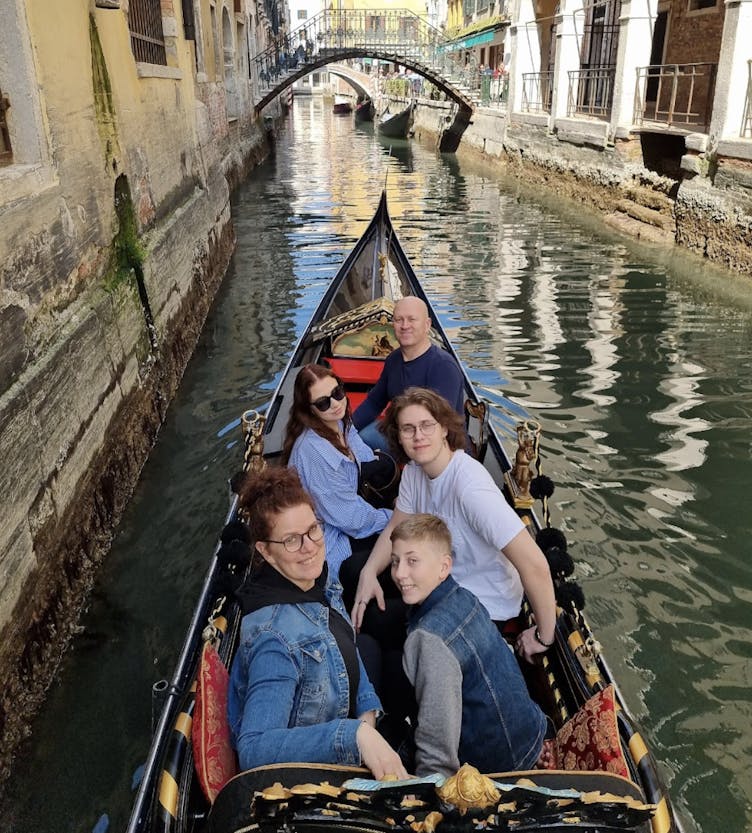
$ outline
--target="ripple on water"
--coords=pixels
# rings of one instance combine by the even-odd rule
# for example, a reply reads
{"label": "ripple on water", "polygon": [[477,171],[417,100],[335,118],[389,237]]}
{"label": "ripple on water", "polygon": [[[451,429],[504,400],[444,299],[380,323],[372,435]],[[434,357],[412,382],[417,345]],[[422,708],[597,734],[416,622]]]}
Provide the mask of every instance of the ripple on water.
{"label": "ripple on water", "polygon": [[275,156],[232,197],[239,248],[98,583],[83,628],[15,775],[0,830],[92,830],[106,818],[111,829],[123,829],[131,800],[131,779],[144,759],[148,741],[150,683],[170,673],[227,503],[226,480],[239,466],[240,450],[231,429],[242,410],[264,402],[333,273],[370,218],[385,182],[400,238],[471,376],[492,404],[494,426],[511,441],[517,419],[540,419],[544,469],[557,485],[552,503],[553,523],[566,531],[587,598],[587,611],[624,695],[643,726],[689,833],[742,833],[752,827],[751,739],[752,565],[747,557],[752,530],[745,489],[752,480],[752,360],[752,288],[697,267],[693,273],[678,256],[618,238],[552,193],[496,177],[482,164],[441,155],[415,142],[388,150],[369,129],[354,131],[348,119],[333,119],[318,96],[297,100]]}

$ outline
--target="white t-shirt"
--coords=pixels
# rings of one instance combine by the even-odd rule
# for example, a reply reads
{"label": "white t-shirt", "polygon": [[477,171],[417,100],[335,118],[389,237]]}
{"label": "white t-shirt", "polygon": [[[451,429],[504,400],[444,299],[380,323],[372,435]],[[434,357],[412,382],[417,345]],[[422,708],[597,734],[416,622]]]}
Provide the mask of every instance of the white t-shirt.
{"label": "white t-shirt", "polygon": [[494,620],[504,621],[517,615],[520,611],[523,590],[519,574],[501,551],[525,526],[510,506],[486,469],[462,450],[454,451],[446,470],[431,480],[416,463],[410,462],[403,470],[396,508],[406,514],[429,513],[439,516],[447,525],[452,535],[454,564],[452,574],[457,582],[477,596]]}

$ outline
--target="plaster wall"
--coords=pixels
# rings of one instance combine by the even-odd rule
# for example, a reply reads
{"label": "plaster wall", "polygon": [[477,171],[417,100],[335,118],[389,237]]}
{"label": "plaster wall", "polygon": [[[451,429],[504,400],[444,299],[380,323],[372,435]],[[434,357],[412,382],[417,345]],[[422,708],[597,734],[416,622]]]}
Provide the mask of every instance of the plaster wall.
{"label": "plaster wall", "polygon": [[[236,79],[238,118],[228,119],[222,81],[196,71],[193,43],[182,38],[181,3],[169,4],[175,17],[165,17],[168,67],[137,64],[132,53],[125,9],[99,9],[82,0],[7,0],[0,24],[10,19],[17,30],[11,40],[0,33],[0,64],[7,55],[18,61],[16,79],[0,73],[3,92],[10,93],[14,124],[14,163],[0,170],[0,460],[0,780],[53,674],[91,582],[177,388],[234,247],[229,192],[268,151],[266,133],[253,117],[248,69]],[[115,188],[128,181],[132,228],[115,207]],[[37,145],[27,160],[20,139],[29,134]],[[129,252],[127,269],[117,259],[124,248]]]}

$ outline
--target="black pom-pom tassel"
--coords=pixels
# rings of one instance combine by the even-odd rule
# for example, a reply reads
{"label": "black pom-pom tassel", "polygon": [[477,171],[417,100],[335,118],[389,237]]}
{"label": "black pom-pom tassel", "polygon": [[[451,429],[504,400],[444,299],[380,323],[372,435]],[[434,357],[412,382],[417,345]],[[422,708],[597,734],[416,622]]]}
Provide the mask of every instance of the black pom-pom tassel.
{"label": "black pom-pom tassel", "polygon": [[548,477],[544,475],[538,475],[531,480],[529,490],[532,497],[537,500],[545,498],[549,498],[553,495],[555,488],[553,481]]}
{"label": "black pom-pom tassel", "polygon": [[545,556],[548,562],[551,573],[554,578],[561,578],[569,576],[574,572],[574,563],[568,552],[556,546],[551,546],[545,552]]}
{"label": "black pom-pom tassel", "polygon": [[557,547],[562,550],[567,550],[567,541],[565,535],[561,530],[551,527],[547,527],[540,530],[536,536],[536,542],[540,548],[545,553],[550,547]]}
{"label": "black pom-pom tassel", "polygon": [[243,521],[236,519],[227,524],[223,529],[221,535],[221,540],[224,545],[235,540],[241,541],[246,544],[250,544],[251,538],[250,531],[247,526]]}
{"label": "black pom-pom tassel", "polygon": [[575,582],[566,581],[557,586],[555,592],[557,604],[566,610],[569,610],[573,604],[578,610],[583,610],[585,606],[585,601],[584,594],[581,587]]}
{"label": "black pom-pom tassel", "polygon": [[249,546],[243,542],[238,540],[234,540],[228,543],[223,544],[217,554],[217,559],[221,567],[225,569],[231,565],[241,568],[246,567],[250,562],[251,555]]}
{"label": "black pom-pom tassel", "polygon": [[223,571],[217,578],[214,584],[215,591],[218,596],[224,596],[229,597],[233,595],[240,586],[243,580],[243,575],[227,571]]}

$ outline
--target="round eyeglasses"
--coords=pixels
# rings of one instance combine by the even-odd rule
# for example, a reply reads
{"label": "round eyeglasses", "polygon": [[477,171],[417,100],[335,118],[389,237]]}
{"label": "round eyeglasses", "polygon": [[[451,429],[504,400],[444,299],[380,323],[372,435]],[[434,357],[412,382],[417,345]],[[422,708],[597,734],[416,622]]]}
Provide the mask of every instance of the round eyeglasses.
{"label": "round eyeglasses", "polygon": [[287,536],[281,540],[268,539],[261,542],[279,544],[284,546],[285,550],[291,553],[299,552],[303,548],[304,537],[308,537],[312,543],[320,543],[324,536],[324,531],[321,523],[318,521],[303,533],[294,533]]}
{"label": "round eyeglasses", "polygon": [[425,420],[416,425],[408,423],[400,426],[398,430],[400,435],[410,438],[414,437],[419,430],[423,436],[432,436],[439,422],[435,421],[431,421]]}
{"label": "round eyeglasses", "polygon": [[332,400],[341,401],[345,398],[346,393],[342,384],[336,385],[328,396],[323,396],[311,402],[311,405],[321,412],[326,412],[331,406]]}

